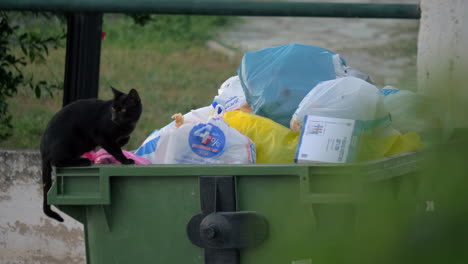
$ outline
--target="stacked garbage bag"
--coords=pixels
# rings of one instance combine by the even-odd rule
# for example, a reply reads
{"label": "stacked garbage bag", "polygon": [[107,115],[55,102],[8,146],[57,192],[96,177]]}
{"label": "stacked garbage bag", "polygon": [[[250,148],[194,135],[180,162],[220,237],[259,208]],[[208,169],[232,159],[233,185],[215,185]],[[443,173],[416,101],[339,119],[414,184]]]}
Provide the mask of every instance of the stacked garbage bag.
{"label": "stacked garbage bag", "polygon": [[296,44],[289,44],[245,53],[235,76],[228,78],[220,87],[211,105],[183,114],[174,114],[172,123],[151,133],[134,154],[144,158],[155,164],[225,164],[325,162],[338,163],[374,160],[422,149],[421,137],[434,121],[426,118],[418,108],[426,103],[423,97],[415,93],[388,86],[381,89],[375,86],[368,75],[347,65],[346,61],[336,53],[320,47]]}

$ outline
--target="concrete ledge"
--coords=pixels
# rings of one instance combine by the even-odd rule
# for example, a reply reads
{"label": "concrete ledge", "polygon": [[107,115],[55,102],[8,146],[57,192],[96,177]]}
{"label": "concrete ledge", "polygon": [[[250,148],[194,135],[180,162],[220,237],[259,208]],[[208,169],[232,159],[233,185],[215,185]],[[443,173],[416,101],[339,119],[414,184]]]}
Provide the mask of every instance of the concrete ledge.
{"label": "concrete ledge", "polygon": [[11,264],[37,264],[42,263],[59,264],[82,264],[86,263],[83,226],[78,222],[62,213],[65,220],[63,224],[49,218],[43,214],[42,209],[41,164],[40,155],[37,150],[21,149],[0,149],[0,263]]}

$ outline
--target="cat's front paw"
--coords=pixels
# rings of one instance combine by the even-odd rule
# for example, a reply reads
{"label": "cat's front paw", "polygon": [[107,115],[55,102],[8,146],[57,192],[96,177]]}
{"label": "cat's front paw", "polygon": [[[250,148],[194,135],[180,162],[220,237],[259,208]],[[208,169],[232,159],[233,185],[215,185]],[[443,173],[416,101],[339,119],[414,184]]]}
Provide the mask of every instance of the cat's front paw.
{"label": "cat's front paw", "polygon": [[123,163],[124,165],[128,165],[135,164],[135,161],[132,159],[126,159]]}

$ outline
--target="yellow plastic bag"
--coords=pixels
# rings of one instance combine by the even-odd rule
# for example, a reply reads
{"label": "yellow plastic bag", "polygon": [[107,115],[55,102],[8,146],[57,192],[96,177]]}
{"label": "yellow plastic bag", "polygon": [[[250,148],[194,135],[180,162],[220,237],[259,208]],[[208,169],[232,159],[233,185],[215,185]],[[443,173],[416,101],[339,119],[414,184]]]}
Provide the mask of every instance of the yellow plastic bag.
{"label": "yellow plastic bag", "polygon": [[408,152],[415,151],[422,148],[421,142],[420,138],[418,134],[414,132],[410,132],[399,136],[389,149],[387,150],[388,151],[384,154],[386,157],[394,155]]}
{"label": "yellow plastic bag", "polygon": [[422,148],[421,142],[420,138],[418,134],[414,132],[410,132],[405,134],[396,134],[383,138],[378,139],[367,136],[362,136],[361,138],[359,156],[359,161],[364,161],[382,158],[398,154],[415,151]]}
{"label": "yellow plastic bag", "polygon": [[288,128],[273,121],[267,118],[239,111],[229,111],[224,114],[224,120],[232,127],[236,129],[251,139],[254,143],[256,147],[256,159],[257,163],[294,163],[295,155],[300,135],[300,132],[294,132]]}
{"label": "yellow plastic bag", "polygon": [[[277,123],[269,119],[240,111],[229,111],[224,114],[225,121],[232,127],[236,129],[251,139],[255,143],[257,154],[257,163],[293,163],[300,136],[300,132],[294,132],[288,128]],[[418,150],[422,147],[420,138],[418,133],[410,132],[402,135],[396,134],[383,138],[377,138],[373,133],[365,133],[361,136],[360,143],[360,148],[358,156],[358,161],[367,161]]]}

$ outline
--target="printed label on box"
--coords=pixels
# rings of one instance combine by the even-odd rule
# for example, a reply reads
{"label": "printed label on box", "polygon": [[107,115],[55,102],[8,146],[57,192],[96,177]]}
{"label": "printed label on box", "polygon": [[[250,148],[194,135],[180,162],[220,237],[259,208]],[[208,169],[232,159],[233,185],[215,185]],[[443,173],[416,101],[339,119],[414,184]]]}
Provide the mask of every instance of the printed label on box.
{"label": "printed label on box", "polygon": [[314,116],[306,116],[303,125],[300,141],[296,155],[296,162],[300,163],[305,162],[322,162],[341,163],[353,161],[355,157],[359,137],[361,130],[361,121],[355,120]]}

